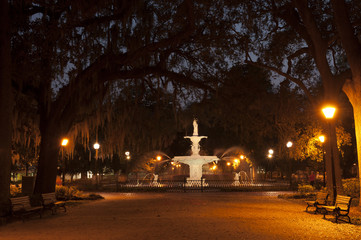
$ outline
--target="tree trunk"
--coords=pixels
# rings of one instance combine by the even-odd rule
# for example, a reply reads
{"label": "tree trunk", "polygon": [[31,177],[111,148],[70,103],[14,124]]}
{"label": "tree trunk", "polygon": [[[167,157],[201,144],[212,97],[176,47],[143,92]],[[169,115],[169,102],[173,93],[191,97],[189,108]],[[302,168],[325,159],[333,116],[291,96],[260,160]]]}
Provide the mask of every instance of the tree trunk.
{"label": "tree trunk", "polygon": [[0,23],[1,21],[0,30],[0,107],[1,111],[0,118],[0,180],[0,218],[2,215],[10,194],[11,165],[11,151],[12,129],[12,113],[13,103],[11,83],[10,64],[11,60],[10,49],[10,38],[8,8],[8,0],[0,0]]}
{"label": "tree trunk", "polygon": [[40,147],[40,152],[38,164],[38,168],[35,186],[34,193],[37,194],[54,192],[55,190],[57,171],[57,163],[60,145],[60,134],[57,133],[58,128],[52,124],[45,127],[40,128],[42,137]]}
{"label": "tree trunk", "polygon": [[[361,166],[361,77],[358,79],[353,78],[353,83],[349,82],[346,83],[343,88],[344,91],[348,97],[349,100],[353,107],[354,121],[355,126],[356,146],[357,151],[358,167],[358,173],[360,184],[360,189],[361,187],[361,180],[360,176]],[[361,206],[361,202],[360,200],[359,206]],[[358,83],[360,84],[354,84],[356,83],[354,82]]]}

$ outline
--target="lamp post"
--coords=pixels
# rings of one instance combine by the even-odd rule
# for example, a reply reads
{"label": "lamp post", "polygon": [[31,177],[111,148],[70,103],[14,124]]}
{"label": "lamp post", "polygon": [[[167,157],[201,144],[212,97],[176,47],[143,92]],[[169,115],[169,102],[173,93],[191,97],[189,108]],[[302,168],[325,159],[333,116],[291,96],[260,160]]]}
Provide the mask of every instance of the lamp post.
{"label": "lamp post", "polygon": [[292,186],[292,162],[290,156],[290,149],[293,145],[294,144],[290,141],[288,141],[286,145],[287,149],[288,147],[288,151],[289,167],[289,175],[290,189]]}
{"label": "lamp post", "polygon": [[129,166],[129,161],[131,157],[130,154],[130,152],[128,151],[125,152],[126,162],[126,169],[127,177],[129,173],[129,168],[128,170]]}
{"label": "lamp post", "polygon": [[65,167],[64,152],[63,154],[64,150],[64,149],[67,145],[69,141],[67,138],[63,138],[61,142],[62,156],[63,171],[61,172],[63,172],[62,179],[62,183],[63,187],[65,183]]}
{"label": "lamp post", "polygon": [[328,131],[329,137],[329,141],[331,162],[331,167],[332,181],[333,197],[334,203],[335,201],[337,192],[336,187],[335,170],[333,152],[333,139],[330,137],[332,136],[331,131],[332,129],[331,122],[334,117],[335,111],[336,113],[336,108],[332,106],[328,106],[324,108],[323,107],[322,111],[327,121]]}
{"label": "lamp post", "polygon": [[323,144],[325,141],[325,137],[326,136],[322,135],[318,137],[320,138],[319,139],[321,143],[322,147],[322,151],[323,167],[323,184],[324,188],[326,185],[326,181],[325,179],[326,175],[325,177],[326,173],[325,175],[326,170],[325,159],[324,148]]}
{"label": "lamp post", "polygon": [[[267,156],[269,160],[268,161],[267,165],[269,169],[268,169],[270,173],[270,179],[272,179],[272,171],[271,162],[270,164],[272,157],[273,159],[273,154],[274,152],[271,148],[268,152],[268,155]],[[267,176],[267,170],[266,172],[266,178]]]}
{"label": "lamp post", "polygon": [[96,177],[96,188],[98,188],[98,183],[99,181],[98,176],[99,178],[98,173],[98,151],[100,147],[100,144],[96,142],[93,146],[94,150],[95,148],[96,153],[95,157],[96,159],[95,163]]}

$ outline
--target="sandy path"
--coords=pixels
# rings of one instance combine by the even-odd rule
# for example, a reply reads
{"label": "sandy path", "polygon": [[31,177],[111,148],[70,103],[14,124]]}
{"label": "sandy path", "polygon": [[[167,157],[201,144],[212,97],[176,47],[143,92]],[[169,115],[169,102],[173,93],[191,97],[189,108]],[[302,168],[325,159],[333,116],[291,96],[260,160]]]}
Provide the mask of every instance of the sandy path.
{"label": "sandy path", "polygon": [[236,239],[312,239],[320,238],[329,239],[361,239],[361,227],[349,224],[338,224],[322,219],[322,215],[315,215],[304,212],[305,204],[276,198],[277,194],[251,193],[117,193],[102,194],[106,200],[93,201],[69,207],[67,213],[60,213],[55,216],[46,213],[42,220],[35,216],[23,223],[19,221],[0,227],[0,239],[9,240],[14,239],[19,240],[35,239],[39,240],[46,239],[122,239],[126,240],[131,239]]}

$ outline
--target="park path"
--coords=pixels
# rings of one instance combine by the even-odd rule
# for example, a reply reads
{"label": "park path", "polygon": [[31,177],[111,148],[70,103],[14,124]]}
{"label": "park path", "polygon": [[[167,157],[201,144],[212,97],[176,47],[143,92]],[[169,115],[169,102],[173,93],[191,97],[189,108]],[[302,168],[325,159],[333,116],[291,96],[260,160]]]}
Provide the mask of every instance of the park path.
{"label": "park path", "polygon": [[41,220],[35,216],[25,222],[17,221],[0,227],[0,240],[57,239],[74,239],[78,240],[101,239],[143,240],[148,239],[205,239],[209,240],[218,239],[313,239],[321,238],[328,239],[361,239],[361,227],[350,224],[336,224],[328,220],[322,219],[322,215],[316,215],[305,212],[305,204],[299,201],[281,199],[277,198],[277,192],[266,193],[262,192],[250,193],[246,192],[224,193],[102,193],[104,200],[91,201],[69,207],[66,213],[60,212],[54,216],[47,212]]}

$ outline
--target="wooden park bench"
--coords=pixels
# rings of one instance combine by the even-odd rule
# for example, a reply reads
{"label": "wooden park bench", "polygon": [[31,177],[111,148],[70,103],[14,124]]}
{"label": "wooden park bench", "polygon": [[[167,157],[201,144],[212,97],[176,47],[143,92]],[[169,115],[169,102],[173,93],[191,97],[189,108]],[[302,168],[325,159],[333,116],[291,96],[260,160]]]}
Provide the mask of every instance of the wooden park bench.
{"label": "wooden park bench", "polygon": [[66,212],[66,208],[65,203],[64,201],[57,201],[56,197],[55,192],[51,192],[53,193],[46,193],[42,194],[42,202],[44,209],[50,209],[52,212],[52,214],[55,214],[58,208],[63,208],[64,212]]}
{"label": "wooden park bench", "polygon": [[349,216],[348,216],[350,208],[352,198],[348,196],[338,195],[337,194],[335,205],[333,206],[323,206],[322,209],[324,215],[324,219],[326,214],[331,214],[335,215],[336,219],[336,223],[340,220],[346,222],[345,220],[340,219],[340,217],[346,217],[348,218],[348,222],[351,223],[351,220]]}
{"label": "wooden park bench", "polygon": [[315,208],[315,209],[314,213],[321,212],[322,207],[328,204],[327,203],[327,202],[329,194],[324,192],[318,192],[316,195],[316,199],[313,201],[304,201],[307,203],[306,212],[309,210],[307,209],[311,207]]}
{"label": "wooden park bench", "polygon": [[20,216],[24,222],[24,217],[31,214],[36,213],[37,213],[40,215],[40,219],[42,217],[42,213],[43,207],[41,206],[31,206],[30,200],[29,196],[26,196],[22,197],[10,198],[11,204],[11,214],[14,216]]}

